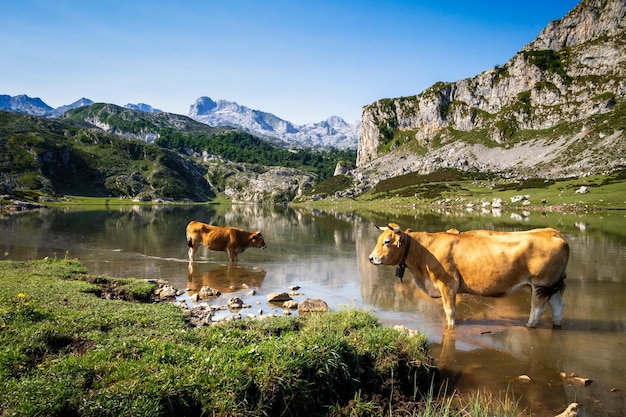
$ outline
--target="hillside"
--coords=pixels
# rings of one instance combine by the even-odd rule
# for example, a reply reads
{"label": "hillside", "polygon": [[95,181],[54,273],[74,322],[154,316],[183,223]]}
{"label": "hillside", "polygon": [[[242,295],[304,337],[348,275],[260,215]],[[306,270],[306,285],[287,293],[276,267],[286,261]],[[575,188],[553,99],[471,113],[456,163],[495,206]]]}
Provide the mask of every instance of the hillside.
{"label": "hillside", "polygon": [[83,121],[68,119],[58,120],[0,111],[0,195],[31,191],[52,195],[59,194],[124,197],[139,200],[152,200],[156,199],[205,201],[215,196],[215,192],[205,178],[206,170],[202,165],[173,151],[139,141],[122,138],[93,127]]}
{"label": "hillside", "polygon": [[139,111],[108,104],[98,103],[67,111],[61,118],[55,119],[0,111],[0,194],[27,194],[32,191],[48,195],[68,194],[73,195],[119,197],[142,201],[168,200],[177,201],[208,201],[220,193],[233,201],[254,202],[288,202],[319,180],[332,176],[338,160],[353,160],[355,152],[333,150],[328,152],[292,151],[274,146],[250,134],[229,127],[212,127],[180,115]]}
{"label": "hillside", "polygon": [[154,143],[165,148],[175,150],[187,155],[209,159],[223,159],[236,163],[246,163],[302,169],[325,179],[332,175],[338,160],[354,160],[354,151],[332,149],[321,152],[306,149],[290,150],[280,146],[276,146],[252,134],[231,127],[223,126],[213,127],[185,116],[169,113],[148,113],[120,107],[112,104],[99,103],[67,111],[63,118],[84,121],[105,131],[121,137],[141,140],[148,143]]}
{"label": "hillside", "polygon": [[524,47],[506,63],[487,70],[474,77],[453,82],[440,82],[414,96],[378,100],[364,108],[362,115],[362,133],[357,155],[357,169],[353,173],[357,189],[367,189],[384,179],[412,172],[426,174],[443,169],[452,168],[468,172],[498,173],[506,177],[528,177],[561,178],[617,170],[626,165],[626,36],[625,27],[626,4],[621,0],[584,0],[563,18],[550,23],[535,40]]}

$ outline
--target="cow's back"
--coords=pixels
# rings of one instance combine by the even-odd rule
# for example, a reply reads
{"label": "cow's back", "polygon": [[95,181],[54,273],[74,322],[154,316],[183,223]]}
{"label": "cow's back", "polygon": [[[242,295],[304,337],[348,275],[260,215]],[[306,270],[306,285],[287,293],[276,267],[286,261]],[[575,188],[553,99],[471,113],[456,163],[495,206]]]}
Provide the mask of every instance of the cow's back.
{"label": "cow's back", "polygon": [[459,282],[459,292],[467,292],[485,295],[504,295],[529,282],[533,279],[538,279],[540,284],[550,284],[554,276],[560,276],[568,261],[569,249],[563,236],[556,229],[547,228],[516,232],[501,232],[482,230],[454,233],[416,234],[423,235],[419,239],[427,251],[432,256],[430,268],[450,277],[450,279]]}
{"label": "cow's back", "polygon": [[211,250],[222,251],[226,250],[226,248],[230,240],[230,232],[228,228],[210,225],[202,222],[192,221],[187,225],[187,239],[196,244],[202,244]]}

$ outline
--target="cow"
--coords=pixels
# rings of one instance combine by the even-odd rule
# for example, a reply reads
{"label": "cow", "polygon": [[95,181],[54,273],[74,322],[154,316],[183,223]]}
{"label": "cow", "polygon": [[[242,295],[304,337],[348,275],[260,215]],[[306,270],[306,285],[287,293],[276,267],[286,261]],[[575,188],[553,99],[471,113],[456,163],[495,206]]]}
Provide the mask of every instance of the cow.
{"label": "cow", "polygon": [[375,226],[382,232],[373,251],[369,256],[369,261],[375,265],[398,265],[395,275],[401,278],[406,267],[413,273],[415,284],[433,298],[442,297],[447,327],[452,329],[455,324],[455,306],[457,293],[466,293],[491,297],[497,297],[507,295],[524,286],[530,286],[532,295],[530,315],[526,327],[535,328],[548,303],[552,311],[553,327],[560,329],[564,304],[561,294],[565,286],[565,272],[569,256],[569,246],[563,235],[555,229],[546,228],[514,232],[499,232],[484,230],[460,232],[455,229],[436,233],[414,232],[410,229],[403,230],[396,224],[392,223],[384,227]]}
{"label": "cow", "polygon": [[227,251],[230,262],[237,261],[238,254],[243,252],[250,247],[265,249],[266,244],[262,235],[261,231],[251,232],[239,228],[231,227],[223,227],[211,225],[196,221],[191,221],[186,228],[186,238],[189,249],[188,254],[190,263],[194,261],[194,255],[199,246],[202,244],[210,250],[219,251]]}

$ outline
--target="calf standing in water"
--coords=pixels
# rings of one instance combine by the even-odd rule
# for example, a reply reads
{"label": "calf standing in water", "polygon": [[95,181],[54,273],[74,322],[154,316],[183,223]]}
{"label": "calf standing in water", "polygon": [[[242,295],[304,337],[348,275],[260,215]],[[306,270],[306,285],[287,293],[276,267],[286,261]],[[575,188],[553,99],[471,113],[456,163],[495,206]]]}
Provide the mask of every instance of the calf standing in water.
{"label": "calf standing in water", "polygon": [[237,261],[238,254],[250,247],[265,249],[266,245],[262,235],[260,231],[253,232],[249,232],[242,229],[231,227],[223,227],[215,226],[196,221],[192,221],[187,225],[186,232],[186,237],[189,248],[188,253],[190,262],[193,262],[195,253],[198,247],[202,244],[210,250],[219,251],[227,251],[230,261]]}

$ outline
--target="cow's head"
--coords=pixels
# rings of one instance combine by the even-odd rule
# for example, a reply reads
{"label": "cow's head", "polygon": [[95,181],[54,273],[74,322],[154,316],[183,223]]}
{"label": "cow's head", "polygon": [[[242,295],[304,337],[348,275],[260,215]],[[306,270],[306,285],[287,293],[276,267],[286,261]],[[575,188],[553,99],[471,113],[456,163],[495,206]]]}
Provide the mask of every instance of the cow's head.
{"label": "cow's head", "polygon": [[407,239],[402,237],[404,233],[398,225],[394,223],[391,223],[384,227],[375,226],[383,232],[379,237],[375,248],[369,256],[369,261],[375,265],[397,265],[401,263],[403,258],[404,250],[403,246]]}
{"label": "cow's head", "polygon": [[250,237],[250,246],[252,247],[264,249],[266,248],[266,244],[262,235],[261,231],[257,231],[253,233],[252,233]]}

